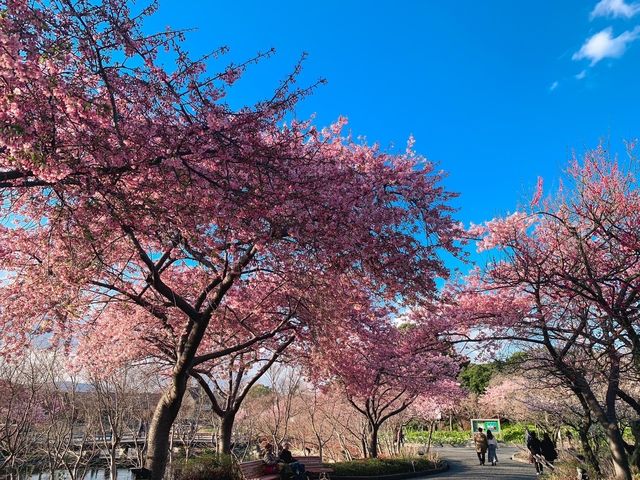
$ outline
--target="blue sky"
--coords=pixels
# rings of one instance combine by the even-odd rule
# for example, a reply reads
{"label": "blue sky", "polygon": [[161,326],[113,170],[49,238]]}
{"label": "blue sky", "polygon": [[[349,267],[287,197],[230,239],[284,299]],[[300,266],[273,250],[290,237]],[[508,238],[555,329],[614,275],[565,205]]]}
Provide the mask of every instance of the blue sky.
{"label": "blue sky", "polygon": [[580,153],[604,140],[613,151],[624,152],[623,140],[639,137],[638,110],[640,100],[640,6],[628,0],[550,1],[407,1],[239,2],[161,0],[159,12],[148,25],[150,29],[195,27],[186,44],[193,53],[202,53],[225,44],[232,50],[226,59],[239,62],[259,51],[275,47],[277,55],[250,69],[234,88],[232,101],[241,105],[270,94],[280,78],[287,74],[303,51],[309,55],[299,84],[306,85],[321,77],[329,81],[298,107],[296,114],[303,119],[315,113],[318,125],[326,125],[341,115],[349,117],[351,131],[385,147],[404,147],[408,135],[415,135],[417,150],[449,172],[447,187],[460,193],[458,217],[466,223],[479,222],[515,209],[518,204],[528,202],[539,175],[544,177],[546,186],[553,185],[574,150]]}

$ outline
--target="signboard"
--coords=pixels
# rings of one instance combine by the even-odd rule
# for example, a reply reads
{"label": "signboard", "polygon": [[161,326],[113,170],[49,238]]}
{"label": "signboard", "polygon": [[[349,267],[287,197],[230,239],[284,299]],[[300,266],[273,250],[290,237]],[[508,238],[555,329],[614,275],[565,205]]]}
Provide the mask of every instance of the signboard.
{"label": "signboard", "polygon": [[479,427],[482,428],[484,432],[491,430],[493,434],[498,434],[501,432],[500,423],[500,419],[472,419],[471,422],[472,433],[475,433]]}

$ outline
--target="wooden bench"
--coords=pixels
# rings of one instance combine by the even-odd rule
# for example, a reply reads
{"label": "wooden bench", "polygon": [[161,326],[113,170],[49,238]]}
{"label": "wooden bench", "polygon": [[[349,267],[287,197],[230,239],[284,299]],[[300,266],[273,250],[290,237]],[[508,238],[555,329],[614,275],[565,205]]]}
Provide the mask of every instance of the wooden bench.
{"label": "wooden bench", "polygon": [[299,457],[295,457],[297,461],[303,464],[306,472],[315,476],[316,475],[322,480],[329,480],[329,474],[333,473],[333,469],[324,465],[320,456],[303,456]]}
{"label": "wooden bench", "polygon": [[[261,460],[239,463],[239,467],[243,477],[246,480],[279,480],[281,476],[277,473],[269,474],[264,473],[265,463]],[[306,473],[317,477],[321,480],[329,480],[329,474],[333,472],[332,468],[327,467],[322,464],[321,457],[317,456],[303,456],[294,458],[304,465]]]}
{"label": "wooden bench", "polygon": [[265,474],[264,471],[265,463],[261,460],[257,460],[255,461],[245,462],[238,464],[243,477],[246,480],[279,480],[281,476],[277,473],[270,474]]}

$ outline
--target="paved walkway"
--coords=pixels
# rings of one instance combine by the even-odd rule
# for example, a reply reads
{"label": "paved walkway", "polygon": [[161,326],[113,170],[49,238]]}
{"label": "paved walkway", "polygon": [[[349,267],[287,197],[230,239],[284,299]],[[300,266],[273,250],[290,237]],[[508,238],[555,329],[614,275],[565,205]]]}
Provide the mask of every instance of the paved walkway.
{"label": "paved walkway", "polygon": [[441,447],[434,450],[450,464],[450,469],[446,472],[436,475],[424,477],[424,480],[437,479],[442,480],[446,479],[457,480],[467,479],[470,480],[528,480],[536,478],[534,466],[517,462],[511,460],[511,456],[518,450],[509,446],[498,449],[498,465],[494,466],[488,465],[482,466],[478,465],[478,460],[474,450],[470,448]]}

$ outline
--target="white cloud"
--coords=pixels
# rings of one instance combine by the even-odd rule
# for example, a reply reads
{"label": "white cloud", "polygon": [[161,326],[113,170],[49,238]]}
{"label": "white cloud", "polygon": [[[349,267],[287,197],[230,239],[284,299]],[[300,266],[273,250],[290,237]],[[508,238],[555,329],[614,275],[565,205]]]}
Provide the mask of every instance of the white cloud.
{"label": "white cloud", "polygon": [[585,78],[586,77],[587,71],[586,69],[582,70],[582,71],[575,75],[575,77],[577,80],[581,80]]}
{"label": "white cloud", "polygon": [[554,91],[559,85],[559,83],[558,81],[554,81],[550,86],[549,89],[550,91]]}
{"label": "white cloud", "polygon": [[620,17],[631,18],[640,12],[640,3],[634,3],[628,4],[623,0],[602,0],[597,3],[590,15],[591,19],[602,16],[615,18]]}
{"label": "white cloud", "polygon": [[631,30],[624,32],[616,37],[612,37],[612,28],[609,27],[597,33],[588,39],[582,46],[579,51],[573,54],[572,59],[577,60],[587,59],[591,60],[591,67],[604,58],[620,58],[625,52],[628,44],[636,40],[640,34],[640,25]]}

